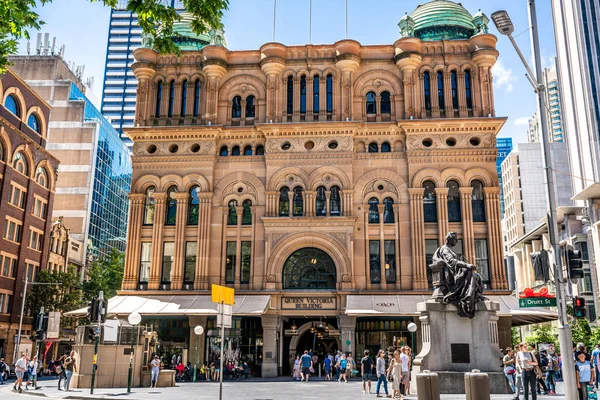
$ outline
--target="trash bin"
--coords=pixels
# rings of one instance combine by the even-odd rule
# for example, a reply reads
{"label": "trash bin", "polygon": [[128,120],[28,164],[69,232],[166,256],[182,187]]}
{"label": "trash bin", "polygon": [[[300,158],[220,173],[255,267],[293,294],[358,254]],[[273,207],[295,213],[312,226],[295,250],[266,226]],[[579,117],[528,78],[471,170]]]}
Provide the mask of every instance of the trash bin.
{"label": "trash bin", "polygon": [[439,384],[438,375],[428,370],[425,370],[420,373],[416,375],[417,389],[418,400],[440,400],[440,388]]}
{"label": "trash bin", "polygon": [[474,370],[470,373],[465,373],[465,388],[466,400],[490,400],[490,395],[489,378],[487,374],[483,373],[478,370]]}

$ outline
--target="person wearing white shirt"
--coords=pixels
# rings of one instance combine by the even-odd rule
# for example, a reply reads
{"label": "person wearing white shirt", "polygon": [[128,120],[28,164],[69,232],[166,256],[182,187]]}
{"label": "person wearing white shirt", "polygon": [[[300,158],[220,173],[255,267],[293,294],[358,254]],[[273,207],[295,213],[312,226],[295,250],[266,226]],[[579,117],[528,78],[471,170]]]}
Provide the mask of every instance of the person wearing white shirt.
{"label": "person wearing white shirt", "polygon": [[29,385],[31,381],[33,384],[34,389],[40,389],[37,385],[37,373],[39,366],[37,356],[34,356],[30,362],[29,361],[28,370],[29,378],[26,383],[25,389],[29,391]]}
{"label": "person wearing white shirt", "polygon": [[22,353],[20,358],[16,361],[15,366],[15,373],[17,379],[13,387],[14,391],[22,392],[22,383],[25,371],[26,372],[28,359],[26,353]]}

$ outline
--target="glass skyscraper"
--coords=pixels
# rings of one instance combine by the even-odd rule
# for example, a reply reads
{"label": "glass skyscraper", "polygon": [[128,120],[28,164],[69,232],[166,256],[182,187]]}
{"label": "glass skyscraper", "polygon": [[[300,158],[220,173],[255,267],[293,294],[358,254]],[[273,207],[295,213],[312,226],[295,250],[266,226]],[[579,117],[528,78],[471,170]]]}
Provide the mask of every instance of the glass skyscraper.
{"label": "glass skyscraper", "polygon": [[[122,139],[130,147],[132,142],[122,133],[124,128],[133,127],[135,112],[137,81],[131,69],[131,65],[134,61],[133,51],[142,46],[142,30],[138,23],[137,15],[127,10],[127,0],[119,0],[117,6],[111,10],[106,56],[101,109],[102,114],[109,120],[111,124],[119,133]],[[160,0],[165,4],[179,10],[184,10],[182,0]]]}
{"label": "glass skyscraper", "polygon": [[503,184],[502,179],[501,164],[512,150],[513,147],[512,142],[512,138],[497,138],[497,162],[496,162],[498,178],[499,180],[500,194],[499,198],[500,200],[500,204],[501,218],[504,218],[505,206],[504,201]]}

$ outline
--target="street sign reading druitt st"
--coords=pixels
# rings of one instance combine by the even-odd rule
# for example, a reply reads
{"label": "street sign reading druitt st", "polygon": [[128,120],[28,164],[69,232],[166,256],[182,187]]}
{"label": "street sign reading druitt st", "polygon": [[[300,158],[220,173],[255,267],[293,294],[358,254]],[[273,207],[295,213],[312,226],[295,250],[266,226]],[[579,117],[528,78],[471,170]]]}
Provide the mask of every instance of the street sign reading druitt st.
{"label": "street sign reading druitt st", "polygon": [[519,308],[544,307],[556,307],[557,303],[555,298],[519,298]]}

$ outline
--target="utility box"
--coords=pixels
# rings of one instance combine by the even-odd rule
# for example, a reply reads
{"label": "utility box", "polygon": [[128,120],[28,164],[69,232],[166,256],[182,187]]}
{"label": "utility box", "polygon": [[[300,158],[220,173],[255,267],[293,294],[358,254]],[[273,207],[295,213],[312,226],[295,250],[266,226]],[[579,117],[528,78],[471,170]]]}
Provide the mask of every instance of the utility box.
{"label": "utility box", "polygon": [[423,372],[416,375],[417,389],[418,400],[440,400],[440,386],[438,378],[438,374],[432,372],[428,370],[424,370]]}
{"label": "utility box", "polygon": [[474,370],[470,373],[465,373],[464,379],[465,383],[465,388],[466,400],[490,400],[490,392],[489,379],[488,374],[480,372],[479,370]]}

